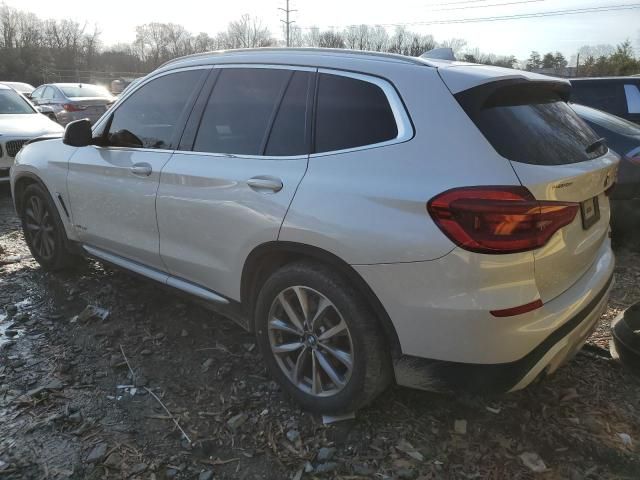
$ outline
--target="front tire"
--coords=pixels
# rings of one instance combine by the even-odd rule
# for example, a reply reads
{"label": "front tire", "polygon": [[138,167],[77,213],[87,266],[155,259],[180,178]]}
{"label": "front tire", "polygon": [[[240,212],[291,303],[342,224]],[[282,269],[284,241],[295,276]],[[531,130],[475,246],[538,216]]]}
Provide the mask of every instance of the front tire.
{"label": "front tire", "polygon": [[46,270],[55,271],[70,267],[75,264],[78,259],[68,248],[68,242],[64,228],[57,209],[48,193],[39,184],[31,184],[23,192],[21,206],[22,204],[21,218],[23,231],[27,245],[36,261]]}
{"label": "front tire", "polygon": [[341,275],[322,265],[304,262],[288,265],[273,274],[265,283],[258,296],[255,315],[257,342],[270,372],[286,392],[306,409],[316,413],[345,413],[352,412],[370,403],[389,384],[391,377],[391,366],[388,348],[374,314],[360,295]]}

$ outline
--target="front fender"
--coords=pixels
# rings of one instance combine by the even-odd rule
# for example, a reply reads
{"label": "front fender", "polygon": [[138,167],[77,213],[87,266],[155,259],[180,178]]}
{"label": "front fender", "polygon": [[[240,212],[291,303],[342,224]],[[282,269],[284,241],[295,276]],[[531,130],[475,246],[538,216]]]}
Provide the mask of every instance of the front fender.
{"label": "front fender", "polygon": [[41,184],[48,192],[57,208],[68,238],[73,241],[77,239],[72,220],[66,185],[68,166],[68,161],[77,149],[63,144],[60,138],[32,142],[24,146],[18,154],[10,172],[10,183],[16,211],[20,211],[21,192],[27,184],[34,182]]}

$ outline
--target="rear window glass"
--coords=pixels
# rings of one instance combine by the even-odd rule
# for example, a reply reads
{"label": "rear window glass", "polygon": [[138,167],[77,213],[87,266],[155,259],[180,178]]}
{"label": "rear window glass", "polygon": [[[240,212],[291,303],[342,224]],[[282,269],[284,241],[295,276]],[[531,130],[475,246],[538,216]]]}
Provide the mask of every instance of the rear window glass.
{"label": "rear window glass", "polygon": [[111,97],[111,95],[106,88],[100,86],[94,85],[83,84],[75,86],[59,86],[60,90],[64,93],[64,95],[70,98],[73,97]]}
{"label": "rear window glass", "polygon": [[599,138],[596,134],[555,91],[526,85],[513,85],[497,90],[477,108],[469,109],[464,100],[474,95],[474,89],[464,92],[458,99],[476,125],[498,153],[509,160],[536,165],[558,165],[575,163],[599,157],[607,151],[605,146],[601,145],[589,149]]}
{"label": "rear window glass", "polygon": [[386,96],[382,89],[374,83],[343,76],[328,74],[320,74],[319,79],[317,106],[315,152],[322,152],[333,151],[375,144],[394,139],[398,134],[398,128],[392,111]]}

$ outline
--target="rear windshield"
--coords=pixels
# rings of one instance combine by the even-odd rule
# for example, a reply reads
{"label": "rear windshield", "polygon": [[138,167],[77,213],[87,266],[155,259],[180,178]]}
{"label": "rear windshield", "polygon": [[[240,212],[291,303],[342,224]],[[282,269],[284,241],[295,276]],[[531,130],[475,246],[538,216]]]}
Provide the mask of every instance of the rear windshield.
{"label": "rear windshield", "polygon": [[2,89],[0,92],[0,114],[32,114],[36,113],[27,101],[19,94],[13,90],[7,89]]}
{"label": "rear windshield", "polygon": [[108,98],[112,96],[104,87],[93,85],[81,84],[83,85],[71,86],[59,86],[60,90],[64,93],[64,95],[70,98],[73,97],[103,97]]}
{"label": "rear windshield", "polygon": [[509,160],[536,165],[560,165],[580,162],[598,157],[607,152],[606,146],[596,143],[599,139],[595,132],[574,112],[557,89],[538,84],[531,85],[519,83],[502,87],[482,88],[468,90],[455,96],[482,133],[498,153]]}

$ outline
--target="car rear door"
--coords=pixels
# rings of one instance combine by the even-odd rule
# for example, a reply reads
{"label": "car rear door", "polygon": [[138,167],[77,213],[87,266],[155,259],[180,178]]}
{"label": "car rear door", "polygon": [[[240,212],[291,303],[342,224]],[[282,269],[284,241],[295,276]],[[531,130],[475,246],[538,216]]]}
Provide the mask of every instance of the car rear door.
{"label": "car rear door", "polygon": [[579,207],[572,222],[554,234],[547,244],[533,252],[536,283],[544,303],[557,296],[574,284],[598,257],[608,240],[610,213],[607,192],[615,181],[618,158],[576,114],[566,102],[568,96],[568,85],[562,83],[498,80],[459,93],[455,96],[479,129],[499,154],[509,160],[521,183],[540,201],[548,200],[574,204]]}
{"label": "car rear door", "polygon": [[183,143],[163,169],[157,199],[157,213],[160,238],[160,254],[170,273],[175,276],[231,298],[239,299],[240,277],[245,260],[253,248],[263,243],[276,240],[287,209],[306,170],[310,145],[310,123],[312,88],[315,77],[315,68],[255,66],[217,66],[209,87],[205,86],[187,126]]}
{"label": "car rear door", "polygon": [[115,107],[113,114],[99,124],[93,132],[97,137],[96,145],[79,148],[70,159],[67,184],[73,222],[80,240],[87,245],[160,270],[165,270],[159,254],[159,242],[155,204],[161,169],[169,159],[177,146],[187,118],[210,68],[202,67],[173,71],[157,76],[144,83]]}

